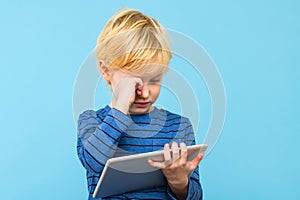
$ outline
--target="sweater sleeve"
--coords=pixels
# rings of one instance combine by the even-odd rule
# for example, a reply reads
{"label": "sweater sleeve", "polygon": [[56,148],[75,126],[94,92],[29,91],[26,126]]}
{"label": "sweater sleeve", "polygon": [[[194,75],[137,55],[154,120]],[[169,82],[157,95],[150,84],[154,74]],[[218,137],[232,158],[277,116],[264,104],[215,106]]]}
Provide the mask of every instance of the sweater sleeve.
{"label": "sweater sleeve", "polygon": [[[189,179],[188,188],[188,192],[186,200],[202,200],[203,196],[202,188],[200,183],[199,176],[199,166],[197,166],[197,168],[190,174]],[[187,125],[185,133],[185,139],[184,139],[187,146],[190,146],[195,144],[195,141],[194,132],[190,121],[187,118]],[[176,200],[176,198],[169,186],[167,186],[167,193],[172,200]]]}
{"label": "sweater sleeve", "polygon": [[117,110],[112,108],[102,120],[97,117],[96,112],[92,110],[88,110],[82,113],[79,117],[77,130],[78,132],[78,137],[77,150],[78,156],[83,166],[89,171],[96,173],[101,173],[104,167],[107,160],[113,156],[118,147],[119,142],[121,134],[125,131],[132,122],[130,117]]}

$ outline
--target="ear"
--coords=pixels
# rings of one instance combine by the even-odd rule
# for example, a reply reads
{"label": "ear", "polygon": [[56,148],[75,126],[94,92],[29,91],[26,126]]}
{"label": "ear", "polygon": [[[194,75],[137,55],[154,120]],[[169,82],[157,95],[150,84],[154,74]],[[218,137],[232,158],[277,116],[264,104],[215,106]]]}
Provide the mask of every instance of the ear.
{"label": "ear", "polygon": [[100,60],[99,63],[100,71],[103,78],[109,85],[110,83],[110,71],[109,69],[105,64],[103,60]]}

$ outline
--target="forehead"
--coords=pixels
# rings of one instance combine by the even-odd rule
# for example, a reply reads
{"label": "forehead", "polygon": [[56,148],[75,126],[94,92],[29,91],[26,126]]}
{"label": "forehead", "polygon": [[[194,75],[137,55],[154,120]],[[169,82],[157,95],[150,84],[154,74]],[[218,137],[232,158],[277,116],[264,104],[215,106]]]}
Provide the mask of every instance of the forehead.
{"label": "forehead", "polygon": [[152,63],[150,64],[144,65],[128,72],[135,76],[143,77],[147,78],[148,77],[153,77],[162,76],[166,70],[167,68],[166,66],[159,64]]}
{"label": "forehead", "polygon": [[135,77],[138,77],[145,80],[156,78],[160,78],[164,75],[163,74],[162,72],[148,72],[140,73],[142,72],[136,73],[130,72],[128,73]]}

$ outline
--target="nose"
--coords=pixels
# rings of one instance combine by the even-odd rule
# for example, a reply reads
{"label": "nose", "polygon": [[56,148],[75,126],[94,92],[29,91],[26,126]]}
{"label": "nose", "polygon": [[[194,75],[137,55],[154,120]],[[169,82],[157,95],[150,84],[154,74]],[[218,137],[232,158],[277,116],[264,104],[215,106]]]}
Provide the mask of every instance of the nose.
{"label": "nose", "polygon": [[144,85],[138,88],[137,91],[138,96],[145,98],[148,98],[149,94],[150,93],[149,88],[147,84],[144,84]]}

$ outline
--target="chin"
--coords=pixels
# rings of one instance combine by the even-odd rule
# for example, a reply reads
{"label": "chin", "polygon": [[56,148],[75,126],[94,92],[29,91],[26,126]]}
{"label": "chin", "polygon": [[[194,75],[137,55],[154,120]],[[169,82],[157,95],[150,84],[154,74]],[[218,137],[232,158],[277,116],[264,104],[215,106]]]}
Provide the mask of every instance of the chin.
{"label": "chin", "polygon": [[151,111],[151,108],[152,106],[144,108],[137,107],[134,107],[129,110],[129,114],[145,114]]}

